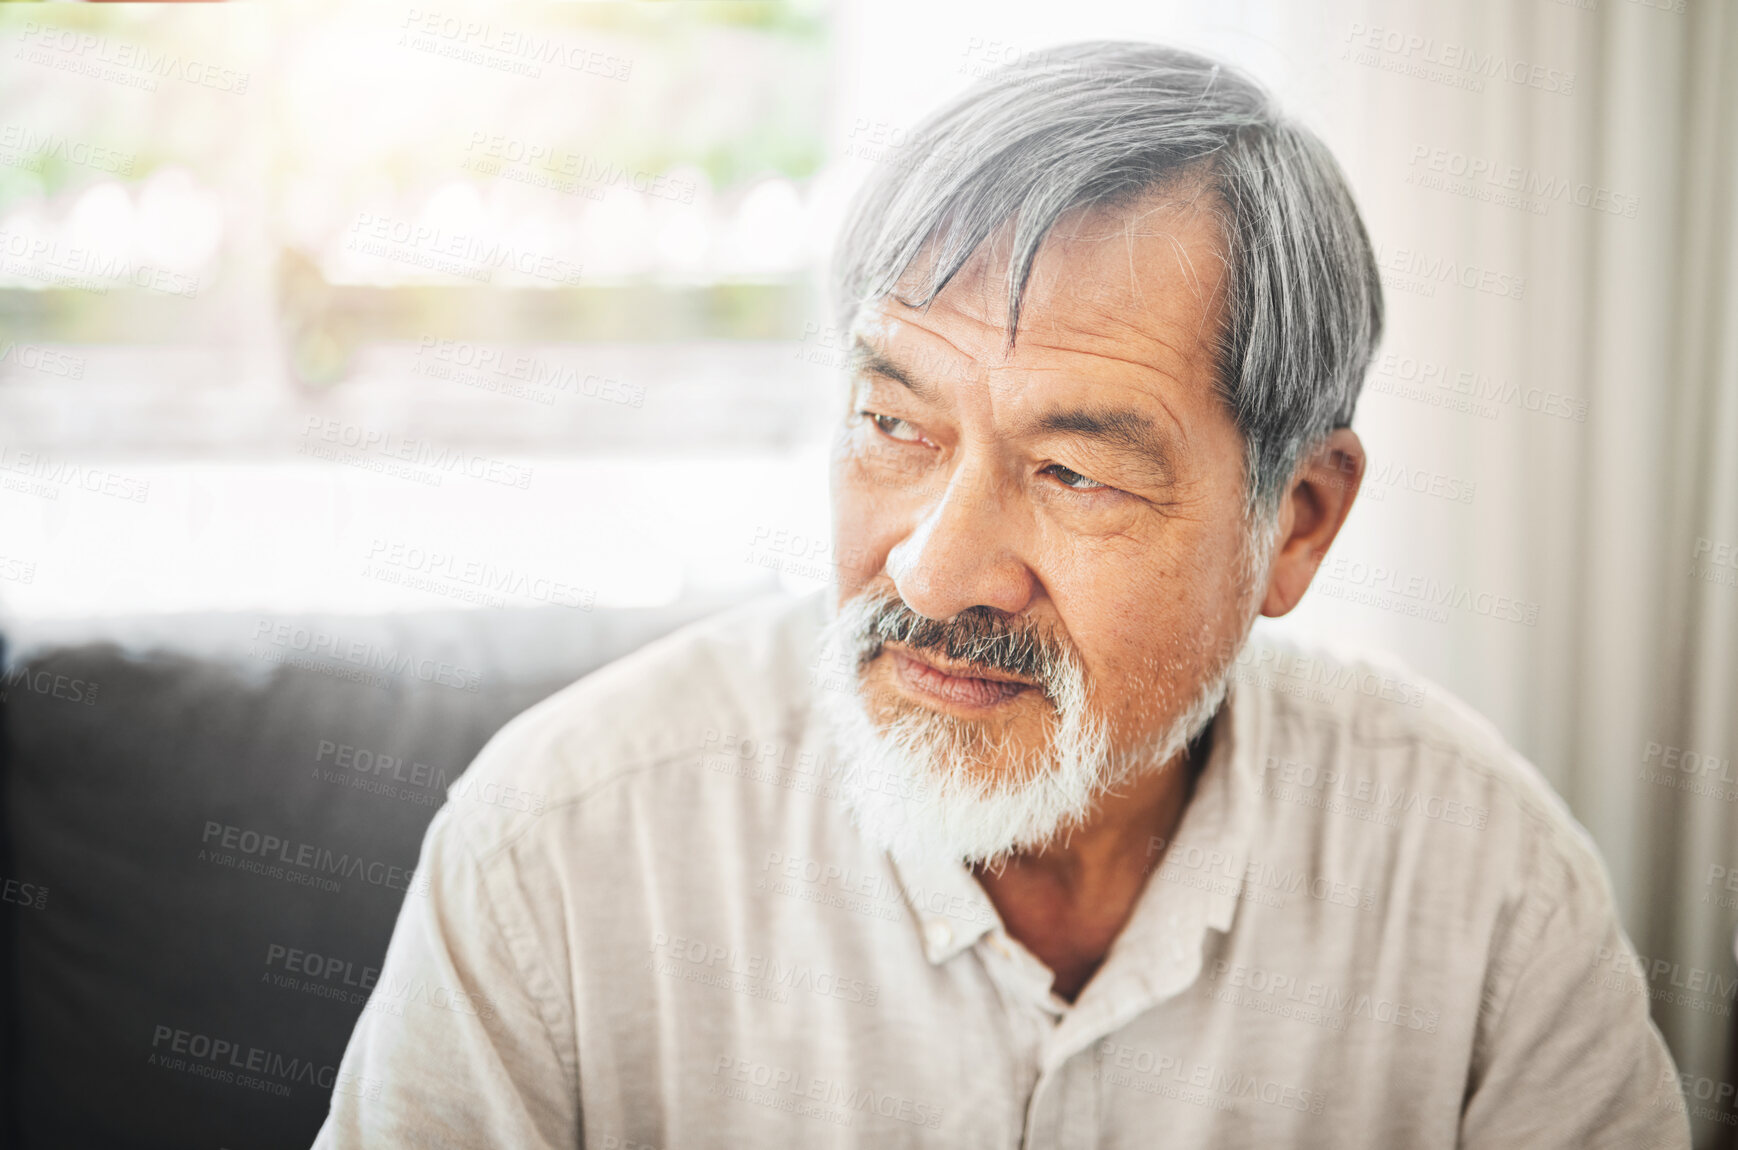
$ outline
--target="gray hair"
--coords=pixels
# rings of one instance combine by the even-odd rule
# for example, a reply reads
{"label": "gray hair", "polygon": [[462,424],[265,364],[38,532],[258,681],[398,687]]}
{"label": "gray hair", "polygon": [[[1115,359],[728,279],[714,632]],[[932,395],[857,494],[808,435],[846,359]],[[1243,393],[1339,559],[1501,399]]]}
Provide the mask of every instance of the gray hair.
{"label": "gray hair", "polygon": [[1383,300],[1371,246],[1342,172],[1321,140],[1281,114],[1270,95],[1249,77],[1203,56],[1153,44],[1093,40],[1030,55],[986,77],[917,127],[895,161],[881,166],[858,194],[846,221],[833,266],[839,330],[848,330],[863,304],[895,293],[902,278],[924,256],[915,294],[894,296],[909,306],[928,306],[992,232],[1012,219],[1012,250],[1008,266],[1007,347],[1013,348],[1024,293],[1040,244],[1061,215],[1077,207],[1122,207],[1145,193],[1201,177],[1220,221],[1228,273],[1225,316],[1216,343],[1220,391],[1245,439],[1245,511],[1251,524],[1271,518],[1301,457],[1334,428],[1348,426],[1383,323]]}

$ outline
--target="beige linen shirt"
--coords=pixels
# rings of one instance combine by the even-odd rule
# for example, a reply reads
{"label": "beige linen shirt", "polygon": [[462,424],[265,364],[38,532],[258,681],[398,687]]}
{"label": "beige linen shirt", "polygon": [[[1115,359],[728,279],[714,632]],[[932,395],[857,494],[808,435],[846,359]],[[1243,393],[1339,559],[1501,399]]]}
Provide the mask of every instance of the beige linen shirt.
{"label": "beige linen shirt", "polygon": [[761,600],[685,629],[591,675],[522,715],[495,736],[428,830],[419,865],[428,892],[406,898],[377,986],[348,1047],[319,1147],[659,1147],[1311,1147],[1332,1148],[1689,1147],[1685,1108],[1594,846],[1539,774],[1461,703],[1403,670],[1262,639],[1242,653],[1206,761],[1172,842],[1151,844],[1155,869],[1105,963],[1072,1006],[1050,993],[1051,972],[1004,929],[982,889],[964,866],[901,867],[860,838],[836,797],[841,768],[809,703],[814,692],[849,686],[818,670],[815,641],[829,597]]}

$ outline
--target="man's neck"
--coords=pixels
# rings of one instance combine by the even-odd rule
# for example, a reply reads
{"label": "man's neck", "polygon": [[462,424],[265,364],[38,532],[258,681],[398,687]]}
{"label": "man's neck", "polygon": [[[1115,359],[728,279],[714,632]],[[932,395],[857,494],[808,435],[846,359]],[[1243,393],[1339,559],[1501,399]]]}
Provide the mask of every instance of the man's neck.
{"label": "man's neck", "polygon": [[1169,841],[1190,799],[1196,769],[1208,750],[1206,738],[1179,754],[1161,770],[1148,772],[1119,792],[1102,800],[1092,821],[1039,852],[1018,855],[996,870],[979,865],[971,868],[1012,935],[1055,972],[1054,990],[1071,1003],[1094,974],[1130,916],[1156,860],[1152,845]]}

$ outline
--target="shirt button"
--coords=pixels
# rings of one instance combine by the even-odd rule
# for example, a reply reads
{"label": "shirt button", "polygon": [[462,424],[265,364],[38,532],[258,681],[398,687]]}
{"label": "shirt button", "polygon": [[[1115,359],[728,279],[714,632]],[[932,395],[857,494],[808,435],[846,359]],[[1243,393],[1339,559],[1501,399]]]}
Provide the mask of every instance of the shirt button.
{"label": "shirt button", "polygon": [[946,921],[937,919],[929,922],[926,928],[926,935],[932,949],[945,949],[951,942],[953,938],[953,931],[951,927]]}

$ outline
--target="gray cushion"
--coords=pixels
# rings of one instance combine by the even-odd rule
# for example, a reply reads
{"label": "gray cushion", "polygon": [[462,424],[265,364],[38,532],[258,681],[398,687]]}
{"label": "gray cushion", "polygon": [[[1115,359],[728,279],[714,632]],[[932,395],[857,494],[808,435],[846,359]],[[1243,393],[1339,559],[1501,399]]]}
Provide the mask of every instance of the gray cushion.
{"label": "gray cushion", "polygon": [[504,721],[565,684],[686,621],[725,605],[717,600],[658,610],[577,612],[559,609],[291,619],[230,615],[8,627],[4,708],[6,869],[11,978],[8,1027],[13,1135],[23,1147],[307,1147],[326,1111],[333,1073],[383,953],[426,827],[449,784]]}

